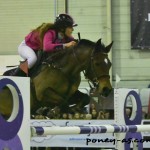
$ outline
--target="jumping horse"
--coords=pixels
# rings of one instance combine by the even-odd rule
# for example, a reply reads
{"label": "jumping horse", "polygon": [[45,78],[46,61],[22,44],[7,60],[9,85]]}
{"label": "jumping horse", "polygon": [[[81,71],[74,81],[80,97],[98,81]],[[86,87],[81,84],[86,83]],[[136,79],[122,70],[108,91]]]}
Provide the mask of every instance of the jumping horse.
{"label": "jumping horse", "polygon": [[[75,104],[76,108],[80,109],[89,103],[90,97],[86,94],[82,93],[78,90],[81,80],[81,72],[83,71],[86,78],[91,81],[96,88],[96,91],[101,95],[107,97],[111,91],[112,87],[110,83],[110,77],[109,72],[111,65],[111,63],[108,57],[108,53],[109,53],[112,46],[113,42],[106,46],[101,42],[100,38],[96,43],[86,39],[81,39],[77,45],[72,48],[60,51],[54,54],[47,54],[47,57],[36,71],[36,75],[31,76],[31,112],[34,113],[39,107],[43,106],[47,106],[52,108],[58,106],[62,109],[66,110],[70,104]],[[13,106],[12,97],[11,93],[7,87],[0,91],[0,112],[5,116],[10,116]]]}

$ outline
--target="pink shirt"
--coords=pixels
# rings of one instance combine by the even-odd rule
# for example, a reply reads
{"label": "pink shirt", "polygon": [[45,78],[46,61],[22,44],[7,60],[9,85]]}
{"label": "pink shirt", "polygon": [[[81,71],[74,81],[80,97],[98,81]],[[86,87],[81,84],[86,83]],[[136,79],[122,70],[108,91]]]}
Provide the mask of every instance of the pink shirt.
{"label": "pink shirt", "polygon": [[32,32],[28,34],[25,38],[25,41],[28,46],[34,50],[40,50],[42,49],[47,52],[51,52],[55,50],[63,49],[63,44],[66,43],[67,43],[73,40],[73,38],[66,38],[68,39],[64,38],[66,39],[63,38],[63,39],[58,36],[55,30],[49,30],[45,33],[43,41],[43,48],[40,41],[39,34],[38,32]]}

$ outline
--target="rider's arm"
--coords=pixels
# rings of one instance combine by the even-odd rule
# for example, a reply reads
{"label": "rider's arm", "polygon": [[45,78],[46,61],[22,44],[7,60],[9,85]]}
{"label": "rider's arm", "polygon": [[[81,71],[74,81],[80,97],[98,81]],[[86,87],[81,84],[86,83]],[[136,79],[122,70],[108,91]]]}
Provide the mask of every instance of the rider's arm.
{"label": "rider's arm", "polygon": [[63,49],[64,48],[63,44],[59,44],[53,43],[56,38],[56,34],[54,30],[50,30],[46,32],[44,36],[43,43],[43,50],[47,52],[51,52],[55,50]]}

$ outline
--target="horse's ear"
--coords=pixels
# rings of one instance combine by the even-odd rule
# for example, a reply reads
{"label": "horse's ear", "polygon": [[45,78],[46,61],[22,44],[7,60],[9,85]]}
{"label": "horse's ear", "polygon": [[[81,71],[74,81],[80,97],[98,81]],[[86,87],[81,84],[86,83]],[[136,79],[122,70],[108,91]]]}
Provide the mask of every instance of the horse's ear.
{"label": "horse's ear", "polygon": [[113,44],[113,40],[109,45],[105,47],[105,53],[109,53],[111,48]]}
{"label": "horse's ear", "polygon": [[99,52],[101,48],[101,39],[99,39],[96,43],[94,53]]}

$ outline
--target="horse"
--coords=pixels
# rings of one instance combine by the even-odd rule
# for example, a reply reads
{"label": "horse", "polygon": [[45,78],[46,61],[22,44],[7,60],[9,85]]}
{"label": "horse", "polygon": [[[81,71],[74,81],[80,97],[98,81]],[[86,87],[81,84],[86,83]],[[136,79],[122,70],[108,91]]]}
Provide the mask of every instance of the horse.
{"label": "horse", "polygon": [[[109,53],[112,46],[113,42],[106,46],[102,43],[100,38],[97,42],[95,42],[85,39],[81,39],[77,45],[72,48],[68,49],[63,53],[56,53],[55,55],[47,54],[48,55],[45,61],[41,65],[37,71],[37,75],[31,76],[31,112],[35,112],[39,107],[44,106],[48,106],[52,108],[58,106],[62,109],[66,110],[70,104],[75,104],[77,108],[82,108],[89,103],[90,97],[86,94],[82,93],[78,90],[81,80],[81,72],[83,71],[86,78],[91,81],[96,88],[96,90],[101,96],[107,97],[110,93],[112,89],[109,72],[111,65],[111,63],[108,57],[108,53]],[[6,86],[0,93],[0,112],[5,116],[9,116],[12,111],[12,98],[11,93]]]}

